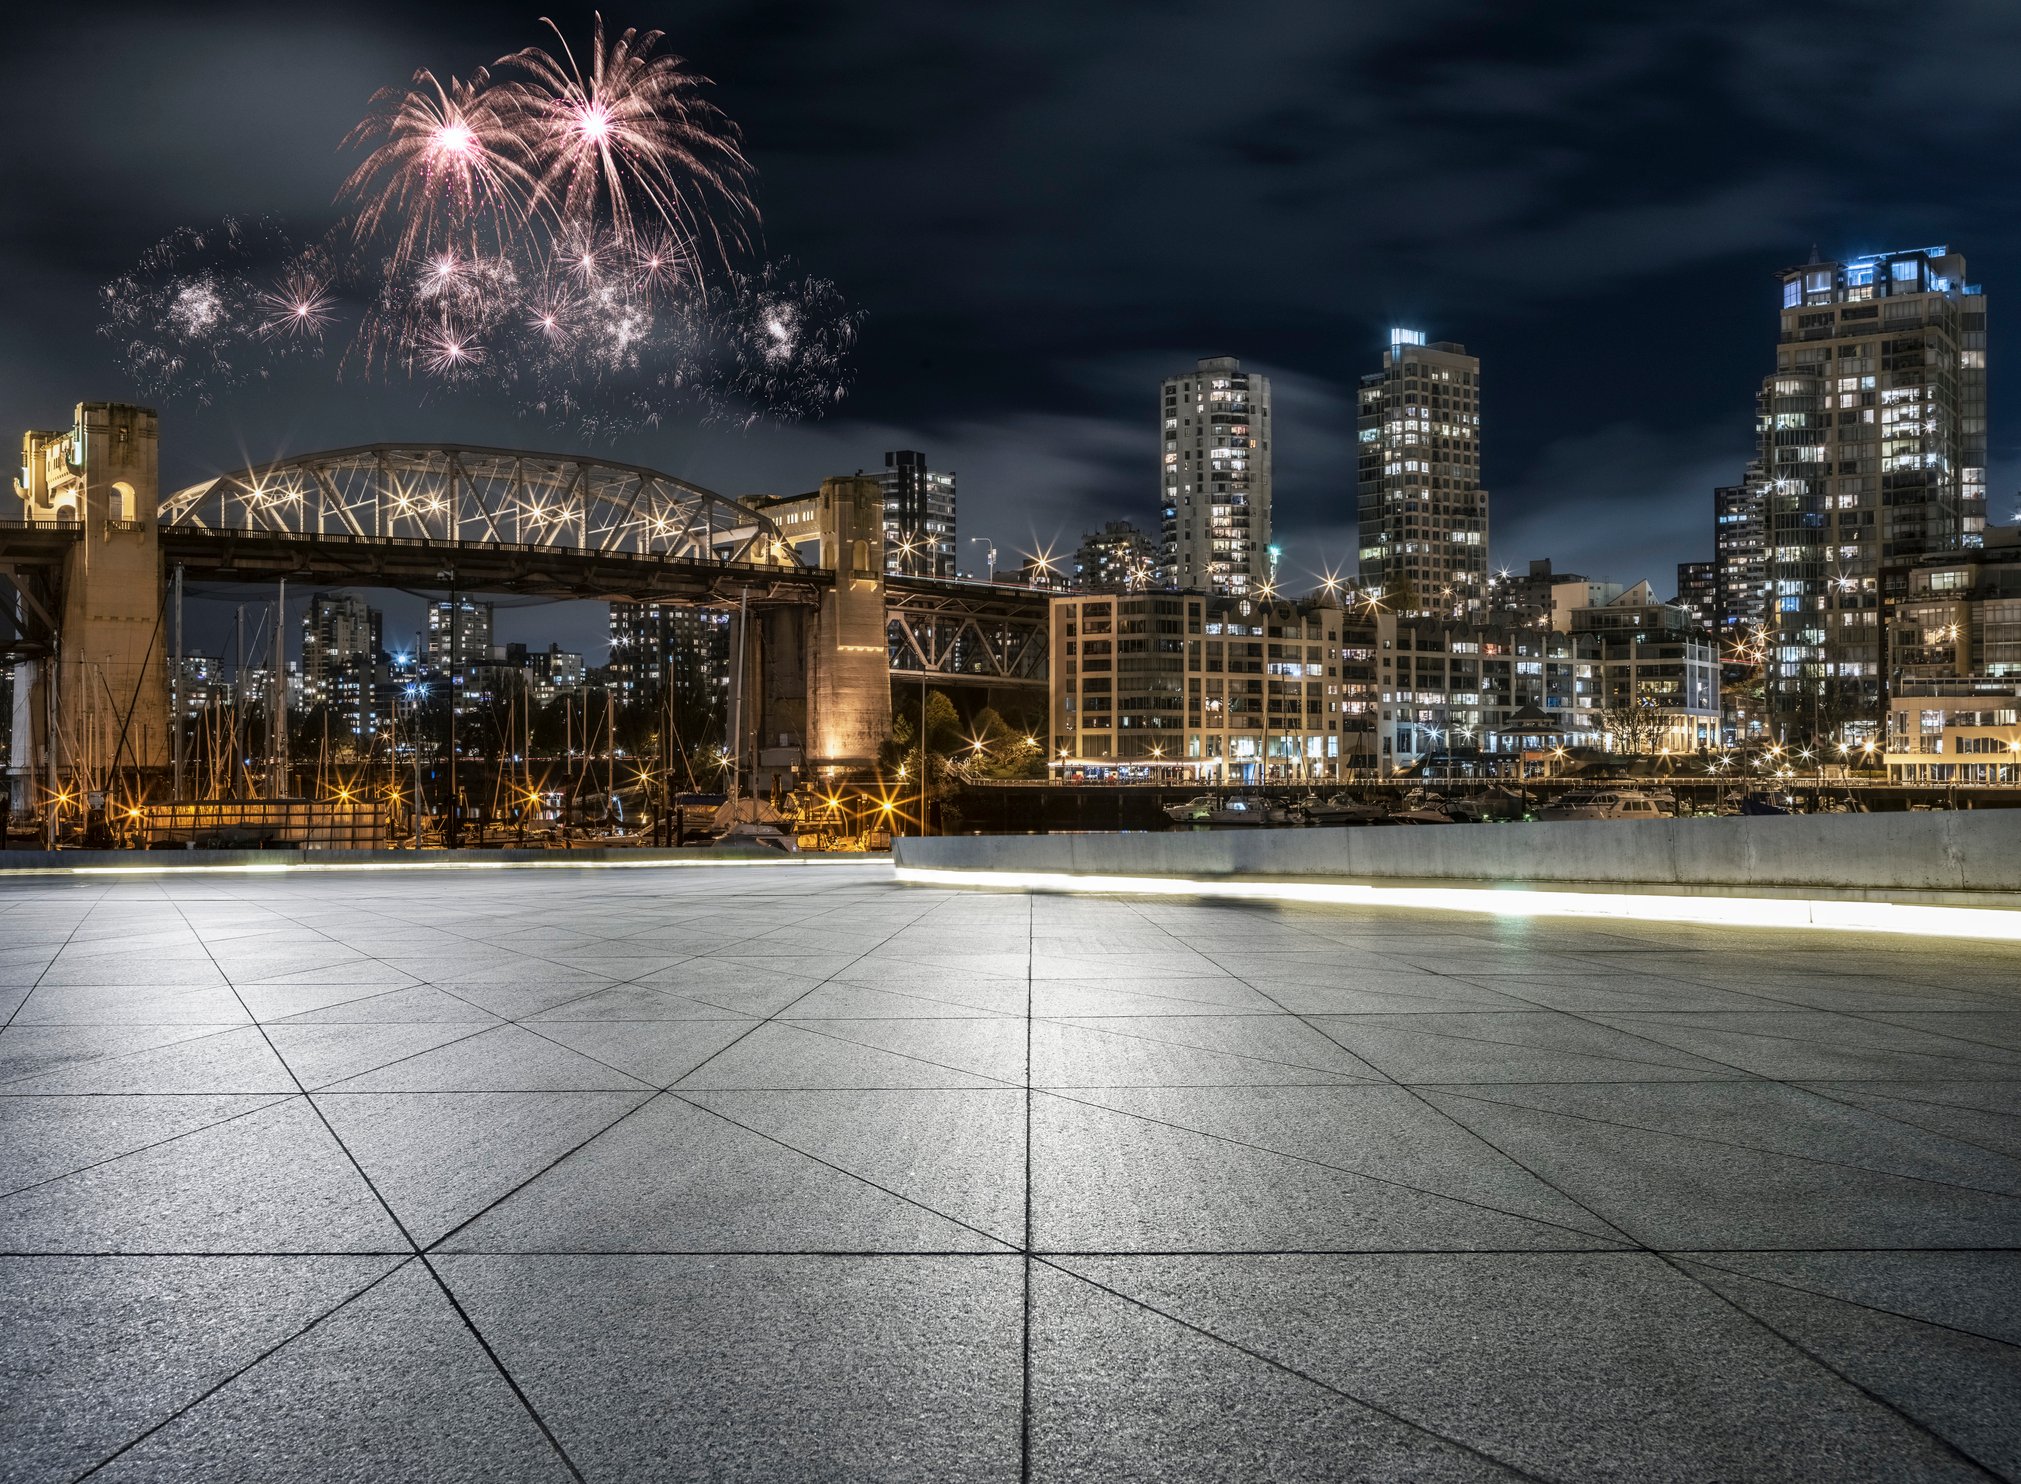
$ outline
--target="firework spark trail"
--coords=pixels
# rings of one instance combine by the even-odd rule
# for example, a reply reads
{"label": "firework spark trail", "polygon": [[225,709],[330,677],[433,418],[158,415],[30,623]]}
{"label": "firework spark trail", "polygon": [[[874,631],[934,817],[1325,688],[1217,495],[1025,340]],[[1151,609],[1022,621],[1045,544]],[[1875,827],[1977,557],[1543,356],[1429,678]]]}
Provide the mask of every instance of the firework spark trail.
{"label": "firework spark trail", "polygon": [[263,337],[289,337],[302,340],[319,340],[327,327],[335,320],[336,297],[332,289],[333,275],[322,252],[311,249],[285,268],[274,286],[257,294],[257,305],[266,315],[258,329]]}
{"label": "firework spark trail", "polygon": [[[690,241],[709,240],[725,260],[749,243],[742,221],[758,217],[747,185],[752,172],[734,125],[698,92],[709,80],[687,71],[681,58],[656,51],[664,33],[629,29],[607,44],[601,14],[595,18],[586,77],[558,26],[547,20],[561,46],[561,58],[531,47],[499,62],[525,75],[500,90],[498,110],[512,121],[534,164],[535,204],[562,222],[607,220],[629,251],[636,249],[641,231],[655,220]],[[711,197],[722,211],[708,209]]]}
{"label": "firework spark trail", "polygon": [[425,69],[416,72],[407,90],[387,89],[374,97],[372,112],[346,137],[347,148],[377,143],[344,184],[338,195],[354,203],[353,238],[363,243],[391,225],[399,257],[427,256],[442,250],[474,252],[502,245],[526,216],[538,184],[528,166],[525,139],[508,116],[506,95],[492,84],[487,69],[479,68],[468,83],[451,77],[446,84]]}
{"label": "firework spark trail", "polygon": [[795,276],[786,264],[739,267],[758,217],[736,128],[698,93],[708,83],[660,48],[660,32],[628,30],[608,41],[599,16],[582,69],[561,34],[560,60],[537,48],[517,53],[463,81],[418,71],[409,87],[382,92],[346,144],[369,150],[338,193],[350,217],[325,243],[302,252],[265,224],[177,233],[149,252],[135,272],[106,287],[104,333],[121,343],[128,371],[151,395],[209,397],[286,354],[317,354],[341,307],[357,323],[337,366],[505,394],[523,411],[601,438],[676,416],[740,424],[820,416],[846,393],[859,318],[829,280]]}
{"label": "firework spark trail", "polygon": [[[134,270],[100,289],[104,315],[99,332],[117,343],[127,372],[153,395],[186,398],[205,406],[221,391],[265,370],[272,357],[298,348],[313,335],[288,336],[262,353],[258,341],[271,313],[265,276],[281,265],[285,292],[287,265],[308,262],[272,221],[228,218],[211,228],[180,228],[144,253]],[[333,307],[323,295],[312,296],[311,318],[328,317]]]}

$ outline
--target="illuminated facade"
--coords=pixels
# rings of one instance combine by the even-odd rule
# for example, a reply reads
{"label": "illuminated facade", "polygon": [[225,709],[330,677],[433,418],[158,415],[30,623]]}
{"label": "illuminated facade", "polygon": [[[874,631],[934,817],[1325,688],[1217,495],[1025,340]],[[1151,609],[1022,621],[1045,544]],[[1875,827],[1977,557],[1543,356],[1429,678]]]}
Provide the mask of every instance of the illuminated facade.
{"label": "illuminated facade", "polygon": [[1480,363],[1455,342],[1427,343],[1423,332],[1393,328],[1380,371],[1362,377],[1358,402],[1358,460],[1359,574],[1363,589],[1380,589],[1387,604],[1407,616],[1483,617],[1488,607],[1488,493],[1480,487]]}
{"label": "illuminated facade", "polygon": [[614,685],[626,701],[657,700],[668,686],[679,696],[693,700],[699,709],[711,715],[728,716],[731,675],[732,614],[728,610],[648,602],[612,602],[609,606],[609,664]]}
{"label": "illuminated facade", "polygon": [[1976,547],[1983,539],[1986,503],[1986,305],[1982,289],[1967,282],[1963,255],[1934,247],[1796,266],[1782,274],[1782,303],[1775,373],[1765,379],[1759,403],[1760,460],[1765,474],[1769,619],[1774,641],[1768,676],[1772,718],[1784,732],[1864,740],[1878,731],[1884,689],[1883,570],[1928,554]]}
{"label": "illuminated facade", "polygon": [[1718,569],[1717,562],[1701,562],[1678,563],[1675,605],[1689,613],[1694,624],[1705,633],[1715,633],[1718,627]]}
{"label": "illuminated facade", "polygon": [[1238,596],[1258,590],[1272,579],[1270,387],[1266,377],[1242,371],[1235,357],[1202,358],[1194,371],[1163,380],[1161,402],[1162,535],[1158,578],[1164,587]]}
{"label": "illuminated facade", "polygon": [[1158,562],[1158,548],[1148,537],[1130,522],[1110,521],[1099,531],[1085,534],[1073,559],[1073,582],[1075,591],[1116,593],[1142,590],[1154,584]]}
{"label": "illuminated facade", "polygon": [[876,476],[882,492],[886,569],[888,573],[951,579],[956,577],[956,474],[929,470],[923,453],[911,450],[887,451],[884,469]]}
{"label": "illuminated facade", "polygon": [[488,664],[492,657],[493,633],[493,604],[459,597],[454,603],[455,619],[452,627],[452,602],[446,599],[432,601],[428,607],[424,654],[426,666],[437,673],[447,673],[453,664],[460,667]]}
{"label": "illuminated facade", "polygon": [[1378,620],[1346,612],[1333,603],[1154,592],[1145,594],[1064,596],[1051,603],[1052,757],[1067,769],[1159,768],[1214,782],[1323,781],[1374,767],[1374,662]]}
{"label": "illuminated facade", "polygon": [[1750,633],[1765,623],[1769,612],[1768,590],[1767,479],[1761,464],[1751,462],[1741,483],[1714,489],[1715,593],[1715,630],[1728,640]]}
{"label": "illuminated facade", "polygon": [[348,732],[354,746],[375,733],[379,722],[378,681],[386,663],[383,653],[383,616],[360,596],[346,592],[320,592],[311,595],[303,620],[301,702],[310,707],[328,707],[334,727]]}

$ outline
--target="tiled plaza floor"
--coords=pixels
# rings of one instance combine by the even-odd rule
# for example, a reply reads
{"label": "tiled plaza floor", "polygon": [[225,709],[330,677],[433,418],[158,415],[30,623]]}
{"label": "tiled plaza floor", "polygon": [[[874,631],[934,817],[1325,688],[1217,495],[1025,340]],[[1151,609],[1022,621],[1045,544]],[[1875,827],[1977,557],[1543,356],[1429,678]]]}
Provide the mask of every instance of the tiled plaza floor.
{"label": "tiled plaza floor", "polygon": [[866,867],[326,875],[0,884],[0,1476],[9,1481],[1035,1480],[1968,1480],[2021,1475],[2021,953],[1908,939],[923,890]]}

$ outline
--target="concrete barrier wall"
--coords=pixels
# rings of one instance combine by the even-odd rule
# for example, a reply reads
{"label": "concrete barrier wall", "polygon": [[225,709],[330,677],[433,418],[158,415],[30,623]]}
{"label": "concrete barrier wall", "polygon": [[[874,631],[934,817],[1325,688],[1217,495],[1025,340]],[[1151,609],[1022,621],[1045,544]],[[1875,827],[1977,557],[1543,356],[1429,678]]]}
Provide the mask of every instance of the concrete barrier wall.
{"label": "concrete barrier wall", "polygon": [[1136,834],[903,838],[894,844],[900,867],[1218,879],[1223,878],[1705,890],[1812,890],[1883,895],[2021,894],[2021,810],[1435,826],[1182,831]]}

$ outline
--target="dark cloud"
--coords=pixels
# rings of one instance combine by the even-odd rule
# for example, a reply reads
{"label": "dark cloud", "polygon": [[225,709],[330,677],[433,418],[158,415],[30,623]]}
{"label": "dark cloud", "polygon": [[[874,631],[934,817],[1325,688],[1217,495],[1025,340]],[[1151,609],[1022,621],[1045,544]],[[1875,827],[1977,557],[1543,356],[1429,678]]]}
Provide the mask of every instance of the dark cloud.
{"label": "dark cloud", "polygon": [[[1415,3],[1001,5],[765,1],[606,12],[614,24],[657,25],[718,87],[759,165],[768,247],[836,280],[867,312],[856,393],[827,424],[735,434],[669,426],[626,440],[615,452],[737,491],[802,487],[912,445],[961,473],[963,527],[1009,551],[1121,516],[1154,519],[1152,399],[1156,378],[1204,353],[1235,353],[1275,378],[1278,530],[1295,571],[1340,563],[1352,548],[1351,392],[1393,321],[1464,342],[1485,361],[1484,458],[1499,562],[1538,556],[1664,587],[1675,560],[1709,555],[1708,490],[1747,458],[1755,385],[1772,362],[1773,270],[1803,256],[1950,240],[1992,291],[1996,369],[2021,220],[2002,186],[2020,109],[2021,11],[2006,0],[1858,1],[1804,11],[1721,0],[1690,5]],[[45,425],[77,398],[124,394],[107,345],[93,336],[96,287],[170,227],[233,211],[321,218],[343,169],[335,147],[372,91],[422,66],[463,71],[539,38],[537,17],[489,5],[276,10],[182,4],[19,32],[0,118],[8,137],[0,263],[12,291],[0,368],[0,419]],[[245,454],[400,436],[578,443],[475,402],[323,380],[283,380],[206,411],[166,407],[170,464],[190,477]],[[2005,378],[1995,369],[1995,509],[2005,514],[2018,469]],[[589,8],[550,12],[577,35]]]}

